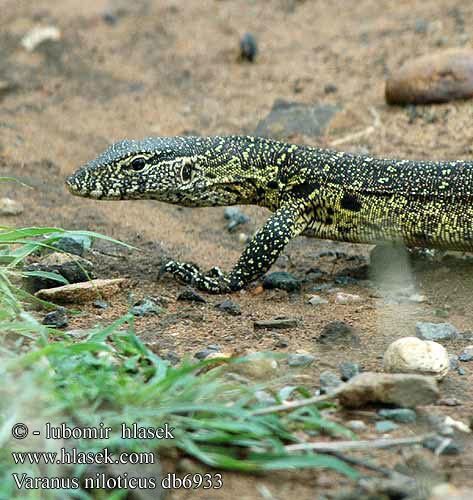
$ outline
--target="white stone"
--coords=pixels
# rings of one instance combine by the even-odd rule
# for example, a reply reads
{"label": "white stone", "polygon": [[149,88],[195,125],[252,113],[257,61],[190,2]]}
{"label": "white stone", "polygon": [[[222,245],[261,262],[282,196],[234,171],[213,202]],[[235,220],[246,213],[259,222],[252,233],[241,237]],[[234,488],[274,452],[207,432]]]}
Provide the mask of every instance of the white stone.
{"label": "white stone", "polygon": [[24,208],[22,204],[12,199],[8,198],[0,198],[0,215],[9,216],[13,216],[21,214],[23,212]]}
{"label": "white stone", "polygon": [[338,292],[335,298],[335,303],[340,304],[347,304],[353,302],[357,302],[361,301],[361,297],[358,295],[349,294],[341,292]]}
{"label": "white stone", "polygon": [[424,341],[415,337],[404,337],[390,344],[387,349],[384,355],[384,371],[392,373],[411,373],[427,375],[432,375],[438,380],[444,379],[449,370],[450,366],[449,355],[445,348],[439,343],[432,341]]}
{"label": "white stone", "polygon": [[321,297],[317,295],[313,295],[309,296],[308,302],[312,305],[328,304],[328,300]]}
{"label": "white stone", "polygon": [[58,40],[61,38],[61,34],[60,30],[56,27],[52,26],[48,26],[44,27],[35,27],[24,36],[21,41],[21,44],[27,51],[32,52],[38,46],[45,41],[50,40]]}

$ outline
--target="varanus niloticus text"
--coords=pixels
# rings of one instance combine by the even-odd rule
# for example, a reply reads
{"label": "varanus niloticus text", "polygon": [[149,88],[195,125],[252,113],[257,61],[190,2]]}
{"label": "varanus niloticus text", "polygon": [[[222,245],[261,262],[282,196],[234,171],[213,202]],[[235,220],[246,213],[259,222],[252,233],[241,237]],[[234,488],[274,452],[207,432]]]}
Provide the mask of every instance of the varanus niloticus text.
{"label": "varanus niloticus text", "polygon": [[265,273],[275,261],[287,243],[297,235],[357,243],[401,242],[408,246],[461,250],[473,250],[473,162],[458,161],[440,162],[381,159],[245,136],[220,136],[216,137],[161,137],[119,141],[67,179],[67,186],[74,195],[103,200],[150,199],[191,207],[224,206],[239,204],[252,204],[269,208],[273,213],[247,246],[235,267],[227,274],[215,268],[204,274],[191,264],[169,261],[164,268],[181,280],[211,293],[222,293],[239,290]]}

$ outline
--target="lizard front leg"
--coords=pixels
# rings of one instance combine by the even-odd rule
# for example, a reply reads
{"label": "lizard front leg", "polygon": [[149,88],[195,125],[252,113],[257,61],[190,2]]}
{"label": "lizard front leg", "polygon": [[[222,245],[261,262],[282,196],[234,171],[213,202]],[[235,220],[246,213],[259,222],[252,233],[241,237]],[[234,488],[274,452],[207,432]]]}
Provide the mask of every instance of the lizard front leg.
{"label": "lizard front leg", "polygon": [[297,208],[286,206],[276,211],[266,222],[249,243],[241,255],[237,264],[228,274],[223,273],[216,268],[211,269],[207,274],[201,273],[198,268],[190,264],[170,260],[163,268],[163,272],[170,272],[180,281],[191,284],[200,290],[216,294],[234,292],[243,288],[256,279],[265,274],[278,257],[288,242],[303,231],[306,225]]}

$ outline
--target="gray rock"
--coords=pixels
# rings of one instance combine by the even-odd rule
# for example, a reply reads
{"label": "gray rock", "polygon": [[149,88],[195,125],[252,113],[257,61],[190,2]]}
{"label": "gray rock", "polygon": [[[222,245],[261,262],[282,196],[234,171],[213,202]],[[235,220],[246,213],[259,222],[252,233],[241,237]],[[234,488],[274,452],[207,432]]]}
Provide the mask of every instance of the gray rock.
{"label": "gray rock", "polygon": [[339,370],[341,377],[343,381],[346,381],[359,374],[361,371],[359,364],[352,362],[344,362],[339,365]]}
{"label": "gray rock", "polygon": [[416,327],[416,336],[424,340],[431,341],[449,340],[456,339],[459,335],[458,331],[454,326],[449,323],[437,323],[421,322],[417,322]]}
{"label": "gray rock", "polygon": [[315,356],[309,354],[299,353],[292,353],[294,354],[289,354],[287,360],[289,366],[292,367],[297,367],[310,365],[315,359]]}
{"label": "gray rock", "polygon": [[309,298],[308,303],[312,305],[321,305],[328,304],[328,300],[316,295],[314,295]]}
{"label": "gray rock", "polygon": [[49,326],[60,329],[61,328],[66,328],[68,325],[68,318],[66,310],[63,308],[58,308],[57,310],[49,313],[44,317],[42,323]]}
{"label": "gray rock", "polygon": [[92,244],[92,239],[86,236],[74,235],[68,235],[61,238],[49,245],[60,251],[75,255],[82,256],[87,249],[91,248]]}
{"label": "gray rock", "polygon": [[325,370],[320,375],[320,388],[322,393],[328,393],[334,390],[342,384],[341,380],[336,373],[329,370]]}
{"label": "gray rock", "polygon": [[258,52],[258,47],[257,42],[254,36],[250,33],[245,33],[240,40],[240,59],[244,61],[253,62]]}
{"label": "gray rock", "polygon": [[262,284],[263,288],[268,290],[275,289],[280,289],[284,290],[288,292],[293,292],[301,290],[301,284],[298,279],[291,274],[287,272],[282,271],[280,272],[273,272],[265,276]]}
{"label": "gray rock", "polygon": [[458,455],[463,451],[464,447],[462,444],[449,438],[444,438],[440,436],[434,436],[427,439],[422,443],[425,448],[429,449],[435,453],[442,455]]}
{"label": "gray rock", "polygon": [[97,300],[96,300],[92,303],[93,307],[97,308],[98,309],[107,309],[109,306],[110,305],[106,302],[100,299],[99,299]]}
{"label": "gray rock", "polygon": [[250,217],[240,211],[239,207],[235,207],[226,207],[224,210],[224,217],[231,222],[227,226],[227,230],[232,233],[238,226],[246,223],[250,221]]}
{"label": "gray rock", "polygon": [[184,289],[178,294],[177,299],[179,301],[188,301],[202,303],[207,303],[206,299],[197,293],[191,288],[187,287]]}
{"label": "gray rock", "polygon": [[368,427],[367,426],[362,420],[351,420],[347,422],[346,421],[346,426],[353,430],[357,430],[359,431],[364,430]]}
{"label": "gray rock", "polygon": [[390,432],[399,428],[399,425],[398,425],[394,423],[389,420],[383,420],[385,421],[380,421],[376,423],[375,428],[377,432],[381,433],[385,433]]}
{"label": "gray rock", "polygon": [[202,350],[196,353],[194,357],[200,360],[204,359],[209,356],[209,355],[214,353],[219,352],[220,349],[218,345],[214,344],[208,346]]}
{"label": "gray rock", "polygon": [[323,328],[321,333],[316,341],[324,345],[339,344],[360,345],[360,339],[352,327],[343,321],[338,321],[338,320],[326,324]]}
{"label": "gray rock", "polygon": [[450,355],[449,357],[450,365],[450,369],[453,370],[457,370],[459,367],[459,362],[458,364],[459,358],[459,357],[455,355]]}
{"label": "gray rock", "polygon": [[164,312],[163,308],[158,305],[149,297],[145,297],[134,304],[131,309],[131,313],[135,316],[141,317],[146,316],[155,315],[159,315]]}
{"label": "gray rock", "polygon": [[237,316],[241,315],[241,310],[239,304],[236,303],[228,299],[225,300],[215,305],[215,309],[216,308],[221,311],[231,315],[233,316]]}
{"label": "gray rock", "polygon": [[277,99],[274,103],[269,115],[258,124],[255,131],[255,135],[283,139],[288,139],[295,135],[305,135],[311,137],[318,137],[323,136],[331,120],[340,108],[336,106],[318,104],[310,105],[294,102],[289,102],[282,99]]}
{"label": "gray rock", "polygon": [[9,198],[0,198],[0,216],[13,216],[20,215],[24,210],[23,205],[19,202]]}
{"label": "gray rock", "polygon": [[379,410],[378,415],[397,422],[404,423],[408,423],[416,421],[416,413],[414,410],[406,408],[398,408],[396,409],[383,409]]}
{"label": "gray rock", "polygon": [[175,352],[171,351],[168,351],[162,358],[168,361],[173,365],[177,365],[181,360],[179,356]]}
{"label": "gray rock", "polygon": [[458,359],[463,362],[466,362],[473,361],[473,345],[469,346],[467,346],[464,350],[459,356]]}
{"label": "gray rock", "polygon": [[298,326],[299,322],[297,318],[276,318],[272,320],[266,320],[254,321],[254,329],[282,329],[293,328]]}

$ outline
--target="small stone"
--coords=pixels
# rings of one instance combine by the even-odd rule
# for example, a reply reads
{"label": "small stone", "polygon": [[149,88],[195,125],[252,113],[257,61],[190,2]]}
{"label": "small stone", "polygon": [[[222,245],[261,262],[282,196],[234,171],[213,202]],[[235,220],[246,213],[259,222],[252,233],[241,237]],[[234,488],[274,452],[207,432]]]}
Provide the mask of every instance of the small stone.
{"label": "small stone", "polygon": [[311,295],[310,297],[309,295],[308,303],[312,305],[319,305],[328,304],[328,300],[325,299],[317,295]]}
{"label": "small stone", "polygon": [[473,51],[469,49],[450,49],[427,55],[406,63],[387,80],[385,92],[386,101],[390,104],[424,104],[450,101],[454,99],[465,99],[473,96]]}
{"label": "small stone", "polygon": [[454,398],[444,398],[439,400],[438,399],[437,405],[442,406],[451,406],[449,407],[459,406],[462,404],[461,403],[458,399]]}
{"label": "small stone", "polygon": [[470,345],[465,348],[463,352],[459,355],[458,359],[463,362],[466,362],[473,361],[473,345]]}
{"label": "small stone", "polygon": [[349,294],[339,292],[341,293],[337,293],[335,299],[335,303],[340,304],[346,304],[361,301],[361,297],[358,295]]}
{"label": "small stone", "polygon": [[389,420],[383,420],[385,421],[380,421],[375,424],[375,428],[377,432],[382,433],[386,433],[390,432],[399,428],[399,425],[398,425],[394,423]]}
{"label": "small stone", "polygon": [[359,364],[352,362],[344,362],[339,365],[339,370],[341,377],[342,381],[346,381],[352,378],[360,373],[361,371]]}
{"label": "small stone", "polygon": [[446,340],[452,340],[458,338],[459,334],[457,329],[449,323],[438,323],[420,322],[416,322],[416,335],[423,340],[435,341]]}
{"label": "small stone", "polygon": [[410,423],[416,421],[416,413],[414,410],[406,408],[398,408],[396,409],[383,409],[379,410],[378,415],[387,419],[402,423]]}
{"label": "small stone", "polygon": [[228,370],[232,372],[237,373],[242,376],[252,379],[260,379],[267,380],[272,379],[275,375],[279,373],[279,367],[277,361],[267,356],[263,353],[252,353],[246,356],[247,361],[234,363],[228,366]]}
{"label": "small stone", "polygon": [[66,253],[81,256],[92,246],[92,239],[86,236],[76,235],[69,235],[61,237],[56,241],[50,243],[50,246],[56,249]]}
{"label": "small stone", "polygon": [[287,360],[289,366],[292,367],[296,367],[307,366],[311,364],[315,360],[315,356],[311,355],[307,353],[292,353],[294,354],[289,354]]}
{"label": "small stone", "polygon": [[428,500],[471,500],[473,497],[473,489],[467,488],[458,488],[451,484],[447,483],[441,483],[432,487]]}
{"label": "small stone", "polygon": [[330,83],[325,85],[324,90],[325,94],[329,94],[338,92],[338,88],[335,84],[331,83]]}
{"label": "small stone", "polygon": [[295,318],[276,318],[272,320],[266,320],[254,321],[253,325],[255,329],[280,329],[293,328],[299,326],[299,321]]}
{"label": "small stone", "polygon": [[342,405],[349,408],[359,408],[371,403],[376,403],[394,405],[402,407],[413,408],[418,406],[427,405],[435,403],[439,395],[439,388],[434,378],[420,375],[408,374],[390,374],[371,372],[364,372],[352,378],[337,389],[337,396]]}
{"label": "small stone", "polygon": [[135,316],[141,317],[155,315],[159,315],[164,312],[163,308],[158,305],[149,297],[145,297],[134,304],[131,309],[131,313]]}
{"label": "small stone", "polygon": [[434,376],[438,380],[443,379],[449,371],[450,365],[450,361],[448,353],[442,345],[431,341],[424,341],[415,337],[404,337],[390,344],[387,349],[384,355],[384,368],[386,372],[393,373],[415,373]]}
{"label": "small stone", "polygon": [[241,315],[241,310],[239,304],[236,303],[228,299],[225,300],[215,305],[215,309],[216,308],[221,311],[231,315],[233,316],[237,316]]}
{"label": "small stone", "polygon": [[353,328],[343,321],[338,321],[338,320],[326,324],[323,328],[321,333],[317,340],[320,343],[326,345],[336,344],[351,345],[360,345],[360,339]]}
{"label": "small stone", "polygon": [[444,438],[440,436],[434,436],[429,438],[428,438],[422,443],[425,448],[429,449],[433,452],[437,454],[444,455],[456,455],[460,454],[463,450],[463,445],[449,438]]}
{"label": "small stone", "polygon": [[258,52],[258,47],[257,42],[254,36],[250,33],[245,33],[240,40],[240,59],[246,61],[253,62]]}
{"label": "small stone", "polygon": [[415,27],[414,29],[416,33],[425,34],[427,31],[429,27],[429,22],[423,19],[417,19],[415,22]]}
{"label": "small stone", "polygon": [[53,26],[47,26],[43,27],[35,27],[24,36],[21,41],[21,45],[29,52],[33,51],[41,44],[46,41],[58,41],[61,37],[61,32],[57,27]]}
{"label": "small stone", "polygon": [[293,292],[301,290],[301,284],[298,279],[291,274],[287,272],[282,271],[280,272],[273,272],[265,276],[262,284],[264,289],[268,290],[275,289],[280,289],[284,290],[288,292]]}
{"label": "small stone", "polygon": [[451,355],[449,356],[450,368],[452,370],[458,370],[459,366],[458,360],[459,362],[459,357],[455,355]]}
{"label": "small stone", "polygon": [[105,280],[97,279],[82,283],[77,283],[49,289],[42,289],[35,293],[35,296],[43,300],[50,301],[56,303],[83,303],[95,300],[98,298],[107,298],[117,293],[128,284],[128,280],[122,278],[117,279]]}
{"label": "small stone", "polygon": [[367,425],[361,420],[351,420],[347,422],[346,421],[346,426],[353,430],[357,431],[361,431],[366,429],[367,427]]}
{"label": "small stone", "polygon": [[343,383],[336,373],[329,370],[325,370],[320,375],[320,388],[322,393],[327,393],[332,392]]}
{"label": "small stone", "polygon": [[196,353],[194,357],[200,360],[207,358],[210,354],[218,353],[219,349],[220,349],[218,345],[210,345],[208,346],[202,350]]}
{"label": "small stone", "polygon": [[202,303],[206,303],[206,299],[197,293],[190,287],[187,287],[179,293],[177,297],[178,302],[179,301],[188,301]]}
{"label": "small stone", "polygon": [[[359,284],[360,280],[351,276],[340,275],[335,277],[334,282],[335,284],[344,286],[348,285]],[[346,295],[350,295],[348,294],[343,294]]]}
{"label": "small stone", "polygon": [[98,309],[106,309],[109,307],[108,303],[102,300],[99,299],[92,302],[93,307],[94,307]]}
{"label": "small stone", "polygon": [[24,210],[23,205],[19,202],[9,198],[0,198],[0,215],[5,216],[13,216],[20,215]]}
{"label": "small stone", "polygon": [[51,327],[60,329],[61,328],[66,328],[69,324],[66,310],[64,308],[60,308],[56,310],[47,314],[43,319],[42,323]]}
{"label": "small stone", "polygon": [[168,361],[174,366],[178,364],[181,360],[178,354],[172,351],[168,351],[162,358]]}
{"label": "small stone", "polygon": [[247,244],[251,239],[251,238],[248,234],[244,233],[240,233],[239,232],[238,237],[239,242],[243,244]]}

